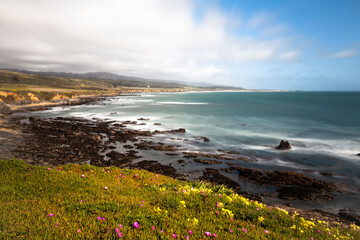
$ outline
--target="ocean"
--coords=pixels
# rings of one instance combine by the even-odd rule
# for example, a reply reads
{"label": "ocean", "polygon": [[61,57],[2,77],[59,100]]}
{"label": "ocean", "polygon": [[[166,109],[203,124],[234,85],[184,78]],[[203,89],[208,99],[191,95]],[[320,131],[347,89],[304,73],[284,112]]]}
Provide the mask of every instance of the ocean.
{"label": "ocean", "polygon": [[[156,137],[159,141],[177,145],[192,151],[215,153],[220,149],[239,152],[253,161],[249,162],[238,161],[241,166],[270,170],[284,170],[299,171],[319,179],[353,186],[348,194],[338,194],[335,199],[327,202],[313,203],[299,201],[291,202],[295,206],[306,208],[318,208],[330,210],[345,208],[359,209],[360,196],[359,192],[360,184],[360,152],[360,92],[186,92],[184,93],[168,93],[131,95],[111,97],[102,102],[91,105],[56,107],[50,110],[39,112],[35,114],[45,117],[62,117],[66,116],[79,117],[90,119],[96,118],[119,121],[134,120],[141,118],[149,118],[145,125],[127,125],[132,128],[143,130],[163,130],[185,128],[187,133],[180,138],[185,138],[190,141],[177,140],[175,135],[161,135]],[[176,163],[177,158],[171,158],[160,153],[142,153],[145,159],[155,159],[165,164],[171,164],[180,172],[189,174],[190,178],[197,179],[198,171],[210,166],[202,164],[189,164],[182,166]],[[282,139],[290,142],[292,149],[283,151],[274,149]],[[262,192],[261,187],[255,187],[250,184],[242,183],[242,189]],[[220,172],[236,181],[240,181],[235,174]],[[221,169],[229,166],[224,163],[219,165],[209,167]],[[207,137],[210,142],[198,141],[199,137]],[[328,172],[335,176],[324,176],[319,172]],[[158,122],[162,125],[153,125]]]}

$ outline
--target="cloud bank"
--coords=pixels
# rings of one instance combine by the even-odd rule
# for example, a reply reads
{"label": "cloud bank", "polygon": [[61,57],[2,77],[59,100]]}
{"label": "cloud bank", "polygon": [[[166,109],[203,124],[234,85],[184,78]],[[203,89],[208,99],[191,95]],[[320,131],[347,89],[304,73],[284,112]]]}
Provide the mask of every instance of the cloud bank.
{"label": "cloud bank", "polygon": [[[13,67],[33,70],[85,72],[92,71],[108,71],[121,74],[154,78],[220,82],[229,77],[229,68],[249,62],[286,61],[296,59],[301,53],[295,48],[291,38],[281,36],[288,27],[283,24],[266,20],[275,18],[264,14],[256,15],[249,19],[242,18],[240,13],[229,16],[215,6],[201,9],[191,0],[170,0],[166,1],[156,0],[107,1],[93,0],[86,1],[74,0],[51,1],[39,0],[28,1],[24,0],[3,0],[0,6],[0,67]],[[252,30],[256,35],[249,34]]]}

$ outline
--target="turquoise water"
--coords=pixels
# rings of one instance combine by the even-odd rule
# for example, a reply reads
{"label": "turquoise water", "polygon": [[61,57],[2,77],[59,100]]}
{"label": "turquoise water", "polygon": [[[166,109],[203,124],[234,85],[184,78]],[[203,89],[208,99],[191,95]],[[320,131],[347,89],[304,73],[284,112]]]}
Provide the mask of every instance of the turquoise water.
{"label": "turquoise water", "polygon": [[[202,93],[146,94],[135,96],[122,96],[110,98],[103,103],[93,105],[72,107],[58,107],[42,113],[47,116],[72,116],[118,120],[135,120],[142,117],[151,119],[143,126],[134,126],[134,128],[144,130],[185,128],[187,132],[185,137],[205,136],[209,138],[210,142],[187,142],[183,141],[176,143],[191,150],[210,152],[214,152],[218,149],[235,150],[253,159],[253,163],[241,163],[247,166],[266,169],[303,170],[311,170],[316,177],[326,180],[330,179],[319,174],[320,171],[331,172],[338,176],[330,178],[331,180],[360,187],[360,157],[356,155],[360,152],[360,92],[204,92]],[[289,151],[281,151],[273,149],[282,139],[290,142],[293,148]],[[170,141],[170,136],[162,136],[162,141]],[[162,126],[153,126],[158,121]],[[184,169],[185,172],[192,169]]]}

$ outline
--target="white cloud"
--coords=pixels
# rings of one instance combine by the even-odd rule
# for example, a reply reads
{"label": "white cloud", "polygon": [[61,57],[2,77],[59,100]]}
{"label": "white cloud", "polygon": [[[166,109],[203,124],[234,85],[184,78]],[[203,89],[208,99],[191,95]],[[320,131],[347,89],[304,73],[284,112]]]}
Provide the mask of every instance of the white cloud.
{"label": "white cloud", "polygon": [[[2,0],[0,11],[0,67],[15,67],[36,70],[71,71],[81,72],[94,71],[108,71],[145,77],[190,80],[198,80],[221,79],[221,76],[228,76],[227,66],[250,61],[287,60],[298,56],[299,52],[293,49],[288,39],[281,38],[275,36],[285,27],[281,24],[267,23],[267,15],[260,15],[250,20],[250,26],[259,27],[266,23],[266,27],[273,36],[269,39],[262,39],[242,34],[241,27],[235,34],[233,24],[234,16],[229,16],[215,7],[204,9],[204,13],[200,20],[194,17],[195,5],[189,0],[169,0],[165,1],[157,0],[139,0],[125,1],[109,0],[105,1],[95,0],[84,1],[76,0],[55,0],[51,1],[39,0],[28,1],[24,0]],[[237,23],[237,28],[242,24]]]}
{"label": "white cloud", "polygon": [[350,58],[355,57],[359,55],[359,52],[355,50],[349,49],[348,50],[344,50],[333,53],[329,55],[328,56],[328,57],[338,59]]}

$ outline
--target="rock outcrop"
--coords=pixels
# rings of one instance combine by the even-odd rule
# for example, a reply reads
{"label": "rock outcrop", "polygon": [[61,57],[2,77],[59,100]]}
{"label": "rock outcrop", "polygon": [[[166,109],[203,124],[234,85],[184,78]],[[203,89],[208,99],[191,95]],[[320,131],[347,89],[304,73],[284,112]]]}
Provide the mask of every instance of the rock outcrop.
{"label": "rock outcrop", "polygon": [[3,102],[0,102],[0,114],[9,114],[11,113],[11,109]]}
{"label": "rock outcrop", "polygon": [[287,150],[291,149],[291,146],[289,142],[287,141],[281,140],[280,144],[278,144],[280,145],[276,147],[276,149],[283,150]]}

